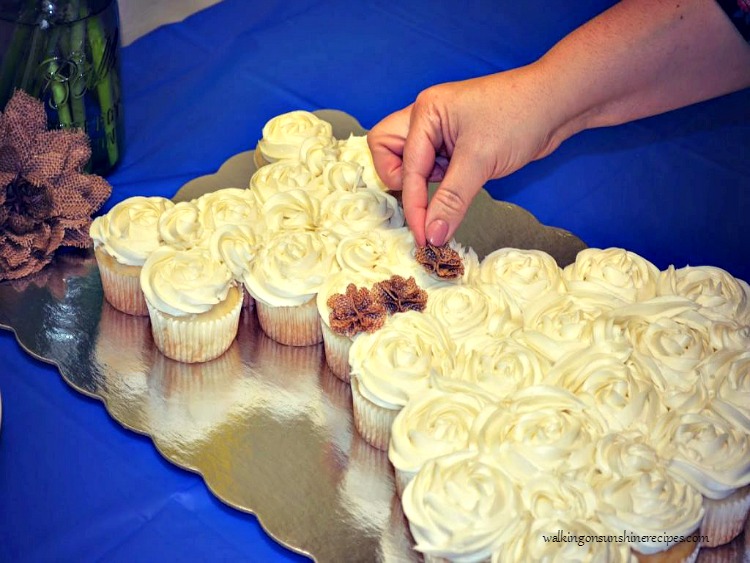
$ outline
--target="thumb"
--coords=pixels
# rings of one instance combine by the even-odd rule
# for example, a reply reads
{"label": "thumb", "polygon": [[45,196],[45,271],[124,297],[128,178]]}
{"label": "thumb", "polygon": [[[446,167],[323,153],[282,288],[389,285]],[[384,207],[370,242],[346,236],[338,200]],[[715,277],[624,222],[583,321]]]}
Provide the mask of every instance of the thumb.
{"label": "thumb", "polygon": [[471,151],[457,143],[442,181],[432,198],[428,206],[425,218],[425,232],[427,241],[436,246],[440,246],[453,237],[460,224],[465,216],[471,202],[489,178],[483,174],[477,158],[473,156]]}

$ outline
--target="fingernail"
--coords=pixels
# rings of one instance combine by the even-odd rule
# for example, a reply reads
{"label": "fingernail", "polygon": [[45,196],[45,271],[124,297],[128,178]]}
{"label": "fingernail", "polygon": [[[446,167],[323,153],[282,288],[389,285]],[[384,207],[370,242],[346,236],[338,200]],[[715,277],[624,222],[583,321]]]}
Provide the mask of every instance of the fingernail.
{"label": "fingernail", "polygon": [[441,246],[445,243],[448,232],[448,224],[443,220],[438,219],[429,224],[426,229],[427,240],[434,246]]}

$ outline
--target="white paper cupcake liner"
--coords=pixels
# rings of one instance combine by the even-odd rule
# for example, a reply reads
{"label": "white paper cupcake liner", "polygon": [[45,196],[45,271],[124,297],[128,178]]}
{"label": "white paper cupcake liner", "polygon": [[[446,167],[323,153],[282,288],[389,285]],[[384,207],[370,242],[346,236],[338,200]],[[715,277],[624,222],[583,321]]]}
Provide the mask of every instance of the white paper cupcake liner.
{"label": "white paper cupcake liner", "polygon": [[357,378],[352,378],[351,382],[355,428],[367,443],[376,448],[387,451],[389,444],[391,429],[394,420],[400,409],[393,410],[381,407],[371,402],[360,393]]}
{"label": "white paper cupcake liner", "polygon": [[145,298],[140,285],[140,267],[134,266],[126,266],[114,267],[109,263],[115,260],[104,255],[103,251],[96,249],[95,254],[100,274],[105,299],[114,307],[120,311],[130,315],[143,316],[149,315]]}
{"label": "white paper cupcake liner", "polygon": [[289,307],[274,307],[256,299],[256,309],[261,327],[266,334],[275,341],[285,345],[296,346],[307,346],[321,343],[323,338],[320,320],[315,299],[314,298],[302,305]]}
{"label": "white paper cupcake liner", "polygon": [[183,318],[167,315],[150,306],[148,308],[152,326],[152,334],[157,348],[166,356],[177,361],[189,363],[204,362],[218,357],[228,349],[236,336],[242,303],[242,299],[238,297],[230,310],[221,316],[215,316],[210,313]]}
{"label": "white paper cupcake liner", "polygon": [[730,542],[742,532],[750,507],[750,485],[736,491],[726,499],[716,500],[705,498],[703,503],[705,514],[701,525],[700,534],[706,536],[709,540],[702,543],[706,547],[717,547]]}
{"label": "white paper cupcake liner", "polygon": [[321,321],[321,325],[326,359],[331,372],[344,382],[350,382],[350,367],[348,357],[350,348],[352,343],[352,339],[346,336],[340,335],[332,331],[330,327],[325,323]]}

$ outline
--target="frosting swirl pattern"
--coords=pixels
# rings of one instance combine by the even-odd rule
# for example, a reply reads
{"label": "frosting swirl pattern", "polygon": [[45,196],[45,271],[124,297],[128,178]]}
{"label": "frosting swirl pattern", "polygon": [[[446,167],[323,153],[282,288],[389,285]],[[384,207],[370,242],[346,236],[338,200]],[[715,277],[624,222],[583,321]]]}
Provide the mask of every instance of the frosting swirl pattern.
{"label": "frosting swirl pattern", "polygon": [[258,148],[265,159],[271,162],[282,159],[294,159],[298,158],[301,145],[306,140],[312,137],[320,139],[325,142],[332,139],[332,128],[331,124],[319,118],[311,112],[296,110],[273,117],[264,126],[262,130],[262,138],[258,143]]}
{"label": "frosting swirl pattern", "polygon": [[122,265],[142,266],[149,255],[161,245],[158,228],[159,219],[166,210],[174,206],[174,203],[166,198],[135,196],[118,203],[105,215],[96,218],[89,229],[95,248],[100,248]]}
{"label": "frosting swirl pattern", "polygon": [[207,312],[215,305],[225,300],[228,293],[233,284],[231,272],[208,248],[197,247],[187,250],[180,250],[168,247],[162,247],[151,254],[144,265],[140,277],[142,289],[149,305],[164,313],[175,316],[186,316]]}
{"label": "frosting swirl pattern", "polygon": [[164,244],[180,249],[187,249],[200,244],[205,239],[205,230],[200,215],[200,210],[194,202],[180,202],[167,210],[160,216],[158,224],[159,235]]}
{"label": "frosting swirl pattern", "polygon": [[536,250],[525,250],[510,248],[503,248],[490,253],[482,260],[478,273],[478,283],[494,286],[500,285],[514,296],[518,303],[522,305],[538,299],[547,292],[553,292],[558,293],[564,291],[564,286],[561,269],[550,255],[542,251]]}
{"label": "frosting swirl pattern", "polygon": [[321,226],[342,237],[357,233],[364,233],[376,229],[391,229],[404,227],[404,215],[398,203],[394,197],[388,194],[373,190],[366,189],[353,192],[335,192],[326,197],[321,204]]}

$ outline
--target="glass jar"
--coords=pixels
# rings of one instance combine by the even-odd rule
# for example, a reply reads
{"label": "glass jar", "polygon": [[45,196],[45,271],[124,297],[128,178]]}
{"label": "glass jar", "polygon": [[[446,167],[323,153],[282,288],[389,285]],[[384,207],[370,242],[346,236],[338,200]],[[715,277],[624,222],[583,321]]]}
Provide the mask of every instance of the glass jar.
{"label": "glass jar", "polygon": [[120,45],[118,0],[0,0],[0,110],[4,108],[16,88],[22,89],[44,102],[50,128],[82,128],[91,140],[92,155],[87,170],[103,175],[112,170],[120,161],[124,147],[124,132],[120,76]]}

